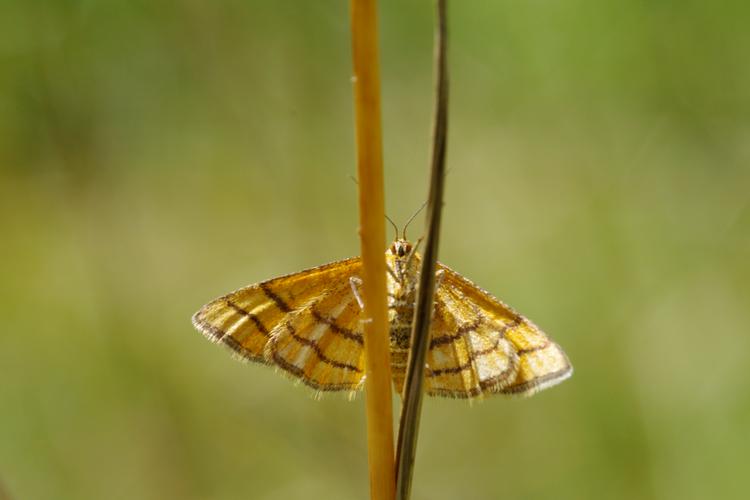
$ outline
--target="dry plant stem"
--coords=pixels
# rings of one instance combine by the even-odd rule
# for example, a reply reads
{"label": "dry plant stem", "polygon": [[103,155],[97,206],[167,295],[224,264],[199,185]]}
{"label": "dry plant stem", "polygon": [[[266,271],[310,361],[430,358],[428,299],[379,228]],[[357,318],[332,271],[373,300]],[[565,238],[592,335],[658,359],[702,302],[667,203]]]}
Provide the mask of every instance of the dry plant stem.
{"label": "dry plant stem", "polygon": [[363,317],[368,319],[364,325],[365,349],[367,430],[368,434],[368,454],[371,500],[393,500],[395,491],[395,481],[390,360],[386,294],[384,188],[382,158],[379,71],[376,0],[350,0],[354,75],[353,79],[355,110],[359,199],[361,252],[363,264],[363,295],[365,307]]}
{"label": "dry plant stem", "polygon": [[411,339],[411,348],[408,362],[399,430],[397,454],[397,483],[396,496],[397,500],[407,500],[410,496],[411,484],[423,394],[424,371],[426,354],[429,341],[429,331],[433,310],[435,278],[439,237],[443,200],[447,127],[447,106],[448,92],[446,58],[446,0],[437,0],[436,11],[435,61],[436,65],[436,95],[430,189],[427,210],[427,234],[417,295],[417,301]]}

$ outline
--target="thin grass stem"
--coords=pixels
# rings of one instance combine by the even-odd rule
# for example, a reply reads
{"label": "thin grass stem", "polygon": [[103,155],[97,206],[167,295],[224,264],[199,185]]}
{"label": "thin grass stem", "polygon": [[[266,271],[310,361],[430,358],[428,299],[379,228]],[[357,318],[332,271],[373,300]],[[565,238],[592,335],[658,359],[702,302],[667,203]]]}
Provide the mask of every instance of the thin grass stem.
{"label": "thin grass stem", "polygon": [[436,6],[435,61],[436,72],[435,115],[433,131],[432,156],[430,186],[426,217],[427,234],[417,294],[417,300],[411,338],[411,346],[407,367],[402,409],[400,417],[396,465],[397,473],[396,496],[397,500],[408,500],[410,496],[423,394],[424,371],[426,355],[429,342],[429,332],[433,311],[435,278],[444,189],[447,130],[448,84],[446,50],[447,38],[446,15],[446,0],[437,0]]}

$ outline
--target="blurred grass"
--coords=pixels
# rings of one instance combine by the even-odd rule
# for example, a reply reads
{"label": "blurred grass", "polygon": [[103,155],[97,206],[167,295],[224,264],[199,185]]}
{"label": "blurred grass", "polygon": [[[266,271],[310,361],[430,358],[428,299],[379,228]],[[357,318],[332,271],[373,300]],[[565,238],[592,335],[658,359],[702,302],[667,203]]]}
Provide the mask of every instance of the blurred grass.
{"label": "blurred grass", "polygon": [[[0,398],[0,481],[15,498],[63,499],[128,498],[366,498],[367,482],[363,404],[333,397],[320,402],[268,368],[238,364],[190,328],[189,315],[208,299],[245,284],[357,253],[352,121],[347,4],[340,2],[6,2],[0,5]],[[451,12],[453,85],[448,187],[441,260],[519,308],[565,347],[577,370],[571,381],[529,400],[492,399],[480,405],[426,400],[413,498],[624,499],[746,499],[750,404],[746,354],[750,348],[750,202],[750,89],[748,7],[746,3],[580,1],[454,3]],[[388,215],[402,222],[425,200],[431,93],[431,5],[387,0],[382,3],[385,148]]]}

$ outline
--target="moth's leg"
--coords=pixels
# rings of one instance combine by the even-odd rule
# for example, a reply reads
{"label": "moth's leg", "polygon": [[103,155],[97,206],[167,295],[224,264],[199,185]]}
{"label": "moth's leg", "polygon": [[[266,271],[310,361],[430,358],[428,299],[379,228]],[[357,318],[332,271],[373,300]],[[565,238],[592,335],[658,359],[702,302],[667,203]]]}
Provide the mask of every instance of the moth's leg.
{"label": "moth's leg", "polygon": [[399,278],[393,268],[392,268],[390,264],[387,264],[386,266],[386,270],[389,275],[396,281],[399,281]]}
{"label": "moth's leg", "polygon": [[425,237],[421,236],[417,240],[413,246],[411,251],[407,258],[405,267],[408,267],[413,257],[416,253],[418,248],[422,242],[424,238]]}
{"label": "moth's leg", "polygon": [[435,277],[434,288],[435,294],[433,300],[433,314],[437,307],[437,292],[439,289],[445,276],[445,271],[442,269],[440,269],[435,272]]}
{"label": "moth's leg", "polygon": [[435,276],[435,290],[439,289],[441,285],[445,275],[445,271],[442,269],[440,269],[436,271]]}
{"label": "moth's leg", "polygon": [[425,237],[426,236],[420,236],[416,241],[412,250],[412,253],[415,253],[421,244]]}
{"label": "moth's leg", "polygon": [[[352,292],[362,312],[364,309],[364,302],[359,292],[359,288],[363,283],[362,279],[356,276],[348,278],[349,280]],[[372,318],[364,318],[359,320],[361,324],[372,322]]]}
{"label": "moth's leg", "polygon": [[361,310],[364,310],[364,303],[359,291],[358,287],[362,287],[363,281],[359,277],[353,276],[349,278],[349,280],[351,289],[354,296]]}

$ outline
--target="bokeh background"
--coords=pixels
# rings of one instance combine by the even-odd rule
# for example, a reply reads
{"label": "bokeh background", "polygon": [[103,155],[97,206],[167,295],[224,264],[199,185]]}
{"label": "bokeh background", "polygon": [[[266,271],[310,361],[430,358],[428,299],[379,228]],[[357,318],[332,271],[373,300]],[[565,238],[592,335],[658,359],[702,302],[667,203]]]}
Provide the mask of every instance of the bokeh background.
{"label": "bokeh background", "polygon": [[[0,4],[0,491],[3,499],[348,499],[368,497],[363,398],[328,397],[321,401],[267,367],[241,364],[192,329],[189,318],[205,301],[240,286],[358,253],[350,62],[348,4],[342,1],[8,1]],[[414,499],[745,499],[750,495],[750,259],[750,8],[746,1],[505,1],[453,2],[450,10],[452,89],[448,184],[440,259],[527,314],[564,346],[577,370],[572,380],[528,400],[491,399],[479,404],[445,400],[425,401],[413,494]],[[386,0],[381,5],[387,213],[401,224],[426,200],[432,89],[432,3]]]}

